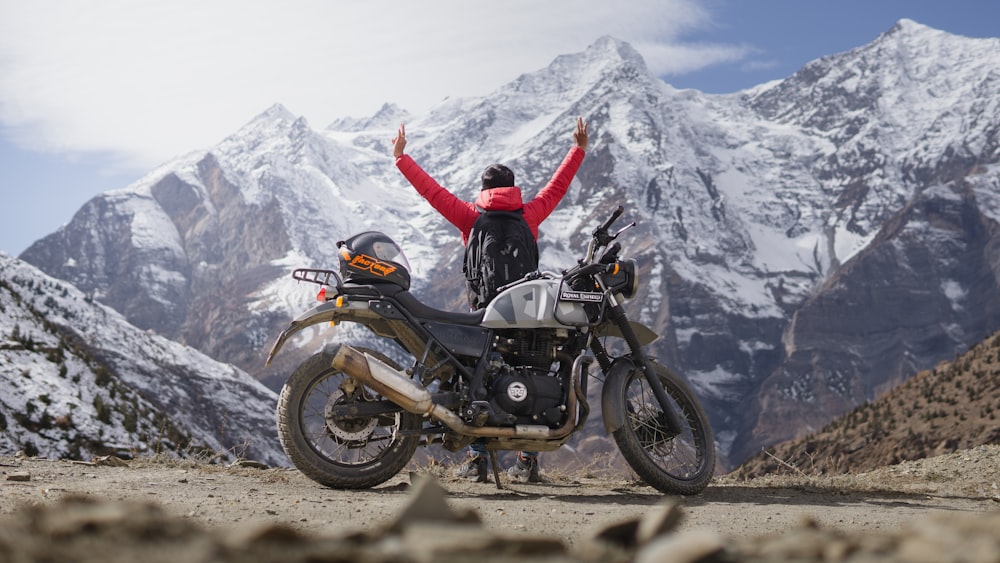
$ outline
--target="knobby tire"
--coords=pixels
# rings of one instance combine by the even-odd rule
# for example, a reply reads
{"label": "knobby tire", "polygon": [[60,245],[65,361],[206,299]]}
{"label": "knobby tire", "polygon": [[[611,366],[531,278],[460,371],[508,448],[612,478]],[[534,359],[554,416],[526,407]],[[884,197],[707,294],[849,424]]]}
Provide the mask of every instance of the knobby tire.
{"label": "knobby tire", "polygon": [[[283,387],[277,404],[277,429],[283,449],[295,467],[312,480],[332,488],[350,489],[369,488],[385,482],[400,472],[413,456],[420,439],[418,432],[423,422],[418,415],[406,411],[373,417],[335,420],[327,416],[324,409],[330,404],[340,401],[346,396],[340,389],[340,383],[351,378],[331,366],[335,351],[323,351],[312,356],[297,367]],[[365,400],[381,400],[374,391],[364,388]],[[366,350],[397,369],[395,363],[380,354]]]}
{"label": "knobby tire", "polygon": [[661,364],[650,358],[653,367],[671,400],[671,406],[680,417],[682,429],[676,437],[667,437],[662,422],[662,410],[651,391],[640,366],[635,367],[624,380],[618,399],[626,414],[626,424],[612,434],[623,456],[640,478],[653,487],[667,494],[694,495],[705,489],[713,475],[716,461],[714,440],[708,419],[690,387],[677,375]]}

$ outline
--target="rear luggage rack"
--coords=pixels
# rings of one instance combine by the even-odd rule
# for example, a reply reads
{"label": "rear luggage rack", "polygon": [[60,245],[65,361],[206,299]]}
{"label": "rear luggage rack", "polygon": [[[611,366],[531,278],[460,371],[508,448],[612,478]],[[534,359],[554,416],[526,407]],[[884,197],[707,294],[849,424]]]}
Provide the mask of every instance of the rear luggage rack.
{"label": "rear luggage rack", "polygon": [[[338,273],[332,270],[316,269],[301,268],[293,271],[292,276],[295,280],[315,283],[324,286],[328,286],[333,285],[337,287],[342,286],[342,281]],[[330,283],[331,278],[335,279],[335,284]]]}

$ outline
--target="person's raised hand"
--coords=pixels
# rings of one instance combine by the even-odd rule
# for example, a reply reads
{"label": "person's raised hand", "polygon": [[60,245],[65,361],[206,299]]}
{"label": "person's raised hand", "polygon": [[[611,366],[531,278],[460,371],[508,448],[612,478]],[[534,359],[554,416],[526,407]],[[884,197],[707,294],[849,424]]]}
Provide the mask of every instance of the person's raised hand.
{"label": "person's raised hand", "polygon": [[583,121],[582,117],[578,117],[575,131],[573,135],[576,146],[586,150],[589,141],[588,130],[588,125]]}
{"label": "person's raised hand", "polygon": [[403,155],[406,144],[405,129],[405,124],[401,123],[397,132],[397,136],[392,139],[393,146],[393,154],[395,158],[397,158]]}

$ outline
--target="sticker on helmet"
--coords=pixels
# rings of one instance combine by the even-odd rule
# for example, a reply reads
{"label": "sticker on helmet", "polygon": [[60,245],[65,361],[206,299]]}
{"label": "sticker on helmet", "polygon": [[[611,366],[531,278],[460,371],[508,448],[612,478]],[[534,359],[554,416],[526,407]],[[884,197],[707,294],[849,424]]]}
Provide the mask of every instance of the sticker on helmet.
{"label": "sticker on helmet", "polygon": [[347,266],[367,271],[376,275],[384,277],[394,272],[397,268],[389,263],[383,262],[364,254],[356,254]]}

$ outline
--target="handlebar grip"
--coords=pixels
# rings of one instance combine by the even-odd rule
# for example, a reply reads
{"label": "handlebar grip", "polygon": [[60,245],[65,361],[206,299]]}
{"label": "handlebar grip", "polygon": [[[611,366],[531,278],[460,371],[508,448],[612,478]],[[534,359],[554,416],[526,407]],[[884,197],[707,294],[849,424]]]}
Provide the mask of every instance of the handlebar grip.
{"label": "handlebar grip", "polygon": [[624,211],[623,206],[619,205],[614,211],[611,216],[600,228],[602,230],[606,230],[621,216]]}

